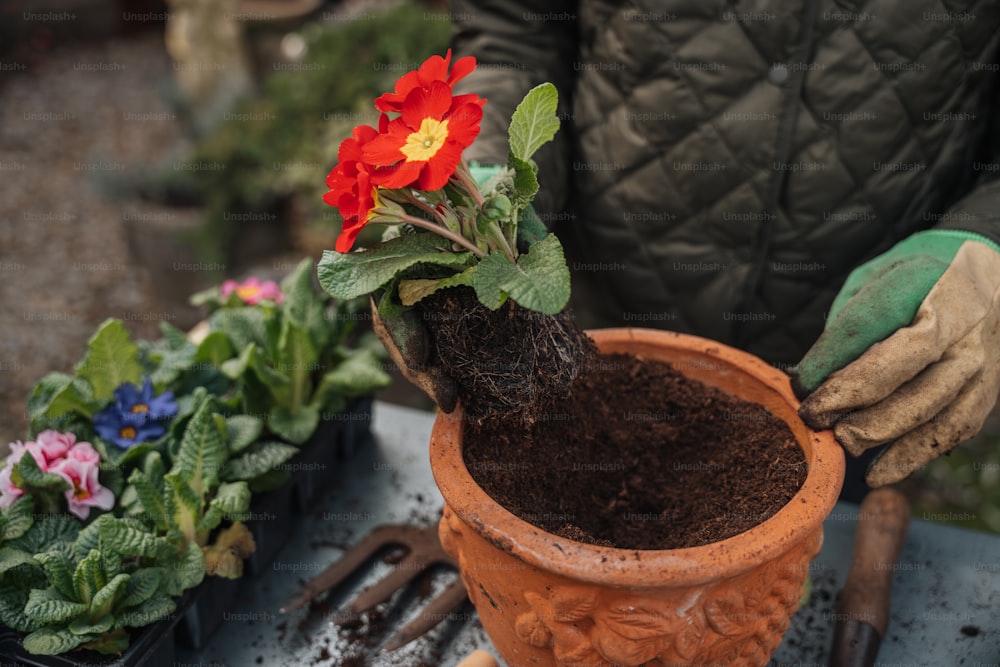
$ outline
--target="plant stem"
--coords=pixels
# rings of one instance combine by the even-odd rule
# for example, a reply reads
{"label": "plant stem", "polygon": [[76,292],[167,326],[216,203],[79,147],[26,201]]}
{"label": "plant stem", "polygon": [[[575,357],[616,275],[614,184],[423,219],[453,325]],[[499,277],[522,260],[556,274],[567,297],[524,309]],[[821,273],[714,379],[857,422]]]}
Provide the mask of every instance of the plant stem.
{"label": "plant stem", "polygon": [[454,175],[464,188],[471,196],[478,207],[481,208],[485,201],[480,191],[478,186],[472,178],[468,167],[463,157],[454,173]]}
{"label": "plant stem", "polygon": [[386,209],[376,208],[372,213],[392,215],[399,218],[403,222],[417,226],[437,234],[463,247],[480,259],[486,256],[485,252],[481,250],[467,239],[447,229],[432,222],[405,213],[401,214]]}

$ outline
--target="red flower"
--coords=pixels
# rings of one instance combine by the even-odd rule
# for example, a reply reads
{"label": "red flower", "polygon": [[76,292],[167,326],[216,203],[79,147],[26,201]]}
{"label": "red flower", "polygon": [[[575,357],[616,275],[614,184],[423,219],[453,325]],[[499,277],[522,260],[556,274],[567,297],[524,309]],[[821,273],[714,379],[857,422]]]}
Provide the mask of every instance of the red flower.
{"label": "red flower", "polygon": [[365,162],[376,169],[370,178],[374,184],[391,188],[401,188],[415,184],[420,190],[435,190],[442,188],[453,174],[461,158],[462,151],[474,141],[480,130],[479,123],[482,117],[481,103],[467,100],[467,96],[454,97],[448,84],[442,81],[432,81],[428,87],[415,87],[410,90],[402,104],[401,116],[390,122],[386,130],[363,146],[362,152]]}
{"label": "red flower", "polygon": [[[453,88],[455,84],[474,70],[476,66],[476,59],[470,55],[456,61],[450,73],[448,71],[452,54],[450,48],[443,59],[440,55],[432,55],[417,69],[404,74],[397,82],[394,93],[385,93],[375,100],[376,108],[384,112],[400,112],[409,93],[416,88],[429,88],[435,82],[442,82]],[[457,96],[458,104],[466,102],[477,102],[481,106],[486,101],[473,94]]]}
{"label": "red flower", "polygon": [[[363,161],[363,146],[379,135],[378,131],[369,126],[358,126],[353,131],[352,136],[343,140],[338,151],[338,163],[328,175],[326,183],[330,190],[323,197],[324,202],[339,209],[343,222],[342,231],[336,242],[336,250],[343,253],[349,252],[361,230],[367,222],[368,215],[374,204],[373,192],[374,186],[371,182],[372,168]],[[380,120],[380,127],[384,130],[389,120],[384,116]]]}

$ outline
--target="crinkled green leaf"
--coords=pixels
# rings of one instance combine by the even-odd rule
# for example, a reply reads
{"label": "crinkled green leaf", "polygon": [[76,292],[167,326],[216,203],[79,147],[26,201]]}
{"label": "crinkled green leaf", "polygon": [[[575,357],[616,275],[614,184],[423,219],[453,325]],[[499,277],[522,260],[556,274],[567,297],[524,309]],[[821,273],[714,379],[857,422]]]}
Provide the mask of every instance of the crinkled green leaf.
{"label": "crinkled green leaf", "polygon": [[319,352],[312,342],[306,329],[300,327],[286,319],[282,323],[278,349],[280,353],[277,359],[277,370],[288,377],[290,381],[285,404],[293,414],[297,413],[300,407],[306,403],[312,392],[311,376],[318,368]]}
{"label": "crinkled green leaf", "polygon": [[27,402],[29,420],[36,431],[55,426],[58,418],[72,412],[80,413],[89,419],[101,406],[101,402],[95,399],[93,391],[89,383],[84,380],[61,373],[49,373],[36,384]]}
{"label": "crinkled green leaf", "polygon": [[301,444],[307,441],[314,433],[318,425],[320,417],[318,408],[311,404],[301,406],[296,413],[292,413],[290,409],[282,405],[274,406],[269,413],[267,424],[270,431],[285,440],[295,444]]}
{"label": "crinkled green leaf", "polygon": [[142,627],[156,623],[166,618],[176,610],[176,601],[164,593],[156,593],[140,607],[119,612],[116,616],[115,628],[132,627]]}
{"label": "crinkled green leaf", "polygon": [[510,195],[513,204],[517,210],[521,211],[532,202],[540,187],[537,178],[538,167],[532,162],[519,159],[513,155],[509,155],[508,161],[513,173],[513,189]]}
{"label": "crinkled green leaf", "polygon": [[299,451],[297,447],[284,443],[273,441],[266,441],[254,444],[240,456],[231,459],[227,462],[222,474],[222,478],[230,482],[242,480],[249,481],[274,469],[294,457]]}
{"label": "crinkled green leaf", "polygon": [[76,368],[77,376],[87,381],[93,389],[94,398],[99,401],[105,401],[111,399],[116,388],[126,382],[140,386],[142,379],[142,369],[139,359],[138,349],[122,321],[110,318],[104,322],[90,339],[84,358]]}
{"label": "crinkled green leaf", "polygon": [[520,255],[516,265],[512,264],[499,254],[490,255],[482,260],[474,278],[474,287],[481,302],[488,307],[495,309],[502,305],[505,294],[525,308],[546,314],[557,314],[567,305],[570,293],[570,280],[561,245],[555,235],[551,235],[531,246],[528,253]]}
{"label": "crinkled green leaf", "polygon": [[55,473],[43,472],[39,467],[33,456],[25,454],[12,469],[11,480],[17,485],[22,488],[32,487],[56,492],[60,492],[69,488],[69,483],[63,478]]}
{"label": "crinkled green leaf", "polygon": [[172,350],[181,350],[191,344],[187,336],[186,332],[165,321],[160,321],[159,326],[162,336],[162,338]]}
{"label": "crinkled green leaf", "polygon": [[146,567],[134,571],[127,583],[118,605],[120,609],[124,609],[142,604],[156,593],[160,586],[163,579],[163,570],[158,567]]}
{"label": "crinkled green leaf", "polygon": [[87,604],[67,599],[54,589],[33,589],[30,593],[24,609],[24,614],[31,619],[47,624],[56,624],[64,622],[86,613],[89,609]]}
{"label": "crinkled green leaf", "polygon": [[133,469],[128,481],[138,498],[141,509],[141,515],[146,521],[159,530],[167,530],[167,510],[164,503],[162,481],[158,484],[151,480],[143,470]]}
{"label": "crinkled green leaf", "polygon": [[61,595],[68,599],[75,598],[76,594],[73,578],[74,566],[71,560],[63,551],[54,549],[37,555],[35,559],[41,564],[49,582]]}
{"label": "crinkled green leaf", "polygon": [[30,553],[40,553],[51,549],[60,542],[74,542],[81,531],[82,525],[75,517],[61,514],[46,516],[36,521],[24,535],[10,542],[6,546],[26,551]]}
{"label": "crinkled green leaf", "polygon": [[171,548],[167,542],[162,538],[144,528],[141,523],[126,518],[115,518],[109,516],[107,520],[100,522],[100,542],[103,550],[112,552],[122,556],[141,556],[153,558],[170,553]]}
{"label": "crinkled green leaf", "polygon": [[235,350],[241,350],[252,344],[263,349],[267,349],[267,336],[265,324],[266,315],[262,309],[251,307],[239,307],[237,308],[223,308],[212,314],[209,321],[213,331],[222,331],[228,336]]}
{"label": "crinkled green leaf", "polygon": [[[116,604],[125,593],[126,586],[132,575],[124,573],[116,575],[103,587],[96,593],[91,602],[89,613],[90,617],[96,619],[100,619],[111,614],[114,609]],[[110,622],[108,627],[100,631],[102,632],[111,628]]]}
{"label": "crinkled green leaf", "polygon": [[215,366],[219,366],[224,362],[232,357],[236,352],[227,334],[221,331],[212,331],[198,344],[194,358],[195,363],[202,364],[209,364]]}
{"label": "crinkled green leaf", "polygon": [[23,612],[31,590],[45,588],[47,584],[46,578],[41,568],[33,564],[24,563],[0,574],[0,623],[8,627],[21,632],[30,632],[40,627],[42,623],[28,618]]}
{"label": "crinkled green leaf", "polygon": [[247,484],[242,481],[219,484],[216,494],[211,503],[212,507],[217,507],[228,517],[244,513],[249,510],[251,499],[251,493]]}
{"label": "crinkled green leaf", "polygon": [[408,279],[400,280],[398,288],[399,297],[402,304],[406,306],[411,306],[433,293],[441,289],[465,285],[470,287],[473,283],[473,275],[478,265],[474,265],[459,273],[441,279]]}
{"label": "crinkled green leaf", "polygon": [[73,583],[76,594],[75,599],[88,606],[96,593],[108,582],[101,566],[101,551],[94,549],[83,560],[79,561],[73,575]]}
{"label": "crinkled green leaf", "polygon": [[72,622],[67,628],[75,635],[88,636],[88,641],[95,635],[100,635],[106,632],[112,628],[115,620],[113,615],[109,614],[98,616],[96,621],[92,622],[87,617],[79,618]]}
{"label": "crinkled green leaf", "polygon": [[28,552],[8,547],[0,548],[0,575],[24,564],[36,564],[41,562],[40,558],[46,554],[39,554],[37,557]]}
{"label": "crinkled green leaf", "polygon": [[[169,564],[163,571],[164,576],[160,588],[161,592],[167,595],[176,597],[181,595],[184,591],[197,585],[205,578],[205,561],[202,549],[196,542],[189,542],[181,554],[180,559]],[[142,605],[145,610],[146,605]]]}
{"label": "crinkled green leaf", "polygon": [[211,398],[205,398],[189,422],[185,431],[172,469],[168,476],[181,476],[201,498],[205,498],[210,489],[218,483],[219,471],[227,456],[225,438],[214,418]]}
{"label": "crinkled green leaf", "polygon": [[[172,532],[176,532],[187,542],[197,541],[197,526],[200,520],[203,509],[203,503],[197,492],[180,476],[170,473],[165,478],[166,487],[165,492],[165,504],[170,520],[170,528]],[[168,532],[168,540],[171,536]]]}
{"label": "crinkled green leaf", "polygon": [[434,233],[415,233],[401,236],[360,252],[342,253],[325,251],[318,268],[319,280],[324,289],[333,296],[342,299],[351,299],[374,292],[385,285],[402,272],[419,264],[452,267],[460,267],[469,262],[469,252],[456,253],[449,250],[450,242]]}
{"label": "crinkled green leaf", "polygon": [[[120,655],[129,647],[129,634],[122,629],[117,629],[111,632],[105,632],[81,645],[80,648],[82,649],[95,651],[107,655]],[[113,623],[113,627],[118,628],[117,619],[112,618]]]}
{"label": "crinkled green leaf", "polygon": [[231,455],[240,453],[260,438],[264,425],[262,420],[247,414],[240,414],[226,418],[227,447]]}
{"label": "crinkled green leaf", "polygon": [[343,361],[324,375],[316,392],[317,399],[323,401],[323,411],[330,412],[330,399],[335,396],[353,398],[370,394],[389,385],[392,377],[385,370],[386,366],[382,356],[373,349],[356,349],[350,351]]}
{"label": "crinkled green leaf", "polygon": [[65,628],[57,629],[49,627],[44,627],[30,633],[23,639],[22,644],[27,652],[37,655],[55,655],[68,652],[89,641],[96,639],[98,635],[78,635]]}
{"label": "crinkled green leaf", "polygon": [[34,522],[35,501],[31,495],[26,494],[16,499],[10,506],[3,510],[0,520],[2,527],[0,531],[0,544],[20,537],[30,529]]}
{"label": "crinkled green leaf", "polygon": [[558,92],[552,83],[543,83],[530,90],[514,111],[508,130],[510,149],[514,156],[521,160],[529,160],[539,147],[552,140],[559,128],[560,122],[556,114],[558,103]]}
{"label": "crinkled green leaf", "polygon": [[281,286],[284,297],[281,308],[287,319],[310,335],[317,347],[324,348],[329,342],[329,328],[325,320],[325,307],[330,298],[314,285],[315,268],[312,260],[308,258],[302,260],[290,274],[282,282]]}

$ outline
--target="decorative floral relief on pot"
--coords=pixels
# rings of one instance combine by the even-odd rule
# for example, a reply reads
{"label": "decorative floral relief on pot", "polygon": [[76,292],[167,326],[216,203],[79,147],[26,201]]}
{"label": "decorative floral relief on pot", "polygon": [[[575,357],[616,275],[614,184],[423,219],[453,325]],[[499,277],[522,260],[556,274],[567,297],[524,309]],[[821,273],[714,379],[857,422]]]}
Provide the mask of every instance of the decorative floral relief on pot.
{"label": "decorative floral relief on pot", "polygon": [[[802,551],[790,553],[743,575],[696,587],[643,592],[558,580],[540,590],[526,590],[522,593],[528,608],[515,616],[514,630],[519,641],[537,649],[550,650],[558,667],[638,667],[649,664],[687,664],[691,662],[749,667],[765,665],[780,642],[801,597],[805,575],[822,542],[822,531],[815,531]],[[488,593],[481,582],[470,578],[463,546],[469,529],[446,505],[440,532],[443,547],[458,561],[463,581],[477,607]]]}

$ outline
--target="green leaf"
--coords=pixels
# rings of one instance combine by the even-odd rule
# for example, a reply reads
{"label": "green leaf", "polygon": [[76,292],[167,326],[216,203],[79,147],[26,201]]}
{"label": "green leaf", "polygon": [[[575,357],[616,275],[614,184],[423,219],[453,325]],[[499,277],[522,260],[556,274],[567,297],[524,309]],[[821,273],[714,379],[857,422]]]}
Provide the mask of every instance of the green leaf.
{"label": "green leaf", "polygon": [[33,456],[27,455],[21,457],[20,461],[13,467],[11,479],[18,486],[22,488],[26,486],[58,492],[64,491],[69,488],[69,483],[63,478],[55,473],[43,472],[38,466]]}
{"label": "green leaf", "polygon": [[89,605],[66,599],[55,589],[35,589],[30,592],[27,603],[24,609],[24,614],[29,618],[47,624],[56,624],[64,622],[86,613]]}
{"label": "green leaf", "polygon": [[[127,584],[131,577],[129,574],[122,573],[116,575],[103,587],[97,592],[91,602],[89,613],[90,618],[101,619],[110,615],[113,611],[117,602],[124,594]],[[102,632],[111,628],[111,622],[109,625],[98,632]]]}
{"label": "green leaf", "polygon": [[313,344],[306,330],[296,325],[289,320],[283,320],[278,347],[279,352],[277,370],[290,378],[290,384],[286,406],[294,415],[307,400],[312,390],[310,378],[318,366],[319,353]]}
{"label": "green leaf", "polygon": [[298,448],[288,444],[272,441],[258,442],[252,446],[241,456],[231,459],[227,462],[222,473],[222,478],[229,482],[233,482],[241,480],[248,481],[273,470],[293,457],[299,452]]}
{"label": "green leaf", "polygon": [[302,260],[290,274],[282,282],[281,288],[284,295],[281,310],[291,322],[314,337],[318,337],[315,341],[317,347],[324,347],[328,342],[324,311],[329,298],[326,294],[318,290],[314,283],[315,268],[312,260],[308,258]]}
{"label": "green leaf", "polygon": [[8,547],[0,548],[0,575],[6,572],[24,564],[36,564],[42,562],[41,559],[45,554],[39,554],[35,556],[28,552]]}
{"label": "green leaf", "polygon": [[5,545],[32,553],[39,553],[48,551],[61,542],[73,542],[81,531],[81,524],[75,517],[64,515],[49,515],[35,522],[25,534]]}
{"label": "green leaf", "polygon": [[228,335],[221,331],[212,331],[204,338],[198,346],[195,353],[194,362],[202,364],[209,364],[215,366],[219,366],[225,361],[233,357],[235,351]]}
{"label": "green leaf", "polygon": [[38,655],[55,655],[65,653],[91,640],[96,639],[98,635],[78,635],[73,633],[67,628],[57,629],[45,626],[29,634],[22,640],[22,645],[27,652]]}
{"label": "green leaf", "polygon": [[101,402],[95,399],[90,384],[83,380],[60,373],[50,373],[35,385],[28,400],[28,415],[34,430],[38,431],[50,426],[56,426],[56,419],[69,413],[76,412],[89,419],[101,406]]}
{"label": "green leaf", "polygon": [[241,414],[226,418],[227,445],[230,454],[236,454],[244,450],[258,439],[263,431],[264,425],[262,420],[250,415]]}
{"label": "green leaf", "polygon": [[544,144],[552,140],[559,128],[560,122],[556,113],[558,102],[558,92],[552,83],[544,83],[531,89],[514,111],[508,131],[511,152],[520,160],[528,160]]}
{"label": "green leaf", "polygon": [[509,194],[516,209],[521,211],[532,202],[540,187],[537,178],[538,167],[532,162],[519,159],[512,154],[508,158],[508,162],[513,172],[513,191]]}
{"label": "green leaf", "polygon": [[102,521],[99,530],[102,547],[122,556],[142,556],[152,558],[171,552],[171,547],[164,539],[142,528],[140,523],[127,519],[110,517],[106,520]]}
{"label": "green leaf", "polygon": [[311,404],[302,406],[294,415],[289,408],[281,405],[274,406],[268,416],[267,424],[270,431],[281,438],[294,444],[301,444],[307,441],[315,431],[318,425],[320,416],[318,408]]}
{"label": "green leaf", "polygon": [[18,498],[2,512],[2,531],[0,531],[0,544],[20,537],[30,529],[34,522],[35,503],[32,496],[27,494]]}
{"label": "green leaf", "polygon": [[126,586],[119,603],[119,608],[124,609],[142,604],[156,593],[163,579],[163,569],[156,567],[146,567],[133,572]]}
{"label": "green leaf", "polygon": [[325,251],[318,268],[319,280],[324,289],[333,296],[342,299],[350,299],[371,293],[385,285],[402,272],[419,264],[452,267],[464,266],[469,262],[470,254],[466,252],[457,253],[440,249],[450,247],[450,242],[434,233],[415,233],[401,236],[361,252],[341,253]]}
{"label": "green leaf", "polygon": [[474,278],[474,287],[481,302],[495,310],[503,303],[504,295],[508,295],[523,307],[545,314],[557,314],[567,305],[570,293],[570,280],[561,245],[555,235],[551,235],[532,245],[527,253],[520,256],[515,266],[499,254],[493,254],[482,260]]}
{"label": "green leaf", "polygon": [[391,384],[391,377],[386,371],[382,356],[372,349],[353,349],[343,361],[324,375],[316,392],[317,399],[323,400],[323,411],[330,411],[329,403],[334,396],[353,398],[366,395]]}
{"label": "green leaf", "polygon": [[115,628],[132,627],[142,627],[156,623],[167,617],[176,610],[176,603],[169,595],[162,593],[157,593],[146,601],[141,608],[122,611],[116,614]]}
{"label": "green leaf", "polygon": [[[130,638],[127,632],[121,629],[117,629],[111,632],[105,632],[81,645],[81,649],[92,650],[107,655],[120,655],[128,648]],[[109,618],[113,623],[113,627],[118,628],[117,620],[113,617]]]}
{"label": "green leaf", "polygon": [[435,279],[408,279],[400,280],[398,290],[400,300],[403,305],[410,306],[415,304],[424,298],[441,289],[465,285],[470,287],[473,283],[473,276],[478,265],[474,265],[461,272],[445,278]]}
{"label": "green leaf", "polygon": [[271,367],[256,344],[249,344],[240,354],[237,358],[228,360],[221,365],[221,369],[224,374],[232,379],[239,379],[251,371],[267,386],[276,389],[288,386],[290,382],[288,376]]}
{"label": "green leaf", "polygon": [[[162,593],[173,597],[180,596],[184,591],[197,585],[205,578],[205,560],[201,546],[194,542],[189,542],[179,561],[172,562],[163,570],[164,578],[160,587],[160,592],[153,596],[153,601]],[[143,611],[152,602],[148,602],[142,607]]]}
{"label": "green leaf", "polygon": [[114,624],[114,617],[110,614],[103,614],[99,616],[97,621],[91,622],[88,617],[79,618],[72,622],[67,628],[75,635],[87,636],[89,642],[89,638],[106,632],[112,628]]}
{"label": "green leaf", "polygon": [[181,476],[202,499],[218,482],[219,471],[227,456],[224,434],[220,430],[213,416],[212,400],[206,397],[198,408],[185,430],[176,459],[168,476]]}
{"label": "green leaf", "polygon": [[76,592],[75,598],[85,605],[89,605],[94,596],[107,582],[101,567],[101,551],[94,549],[83,560],[79,561],[73,575],[74,588]]}
{"label": "green leaf", "polygon": [[135,468],[130,475],[128,481],[132,486],[139,500],[143,518],[156,528],[162,531],[167,529],[167,511],[163,497],[162,479],[158,485],[150,479],[145,472]]}
{"label": "green leaf", "polygon": [[181,535],[185,542],[194,542],[197,538],[197,527],[203,511],[203,502],[196,491],[180,476],[171,472],[165,478],[166,485],[165,502],[168,514],[171,518],[170,525],[172,531],[176,531]]}
{"label": "green leaf", "polygon": [[250,506],[251,498],[251,493],[247,484],[243,481],[220,484],[215,497],[210,504],[222,511],[224,516],[230,517],[247,512]]}
{"label": "green leaf", "polygon": [[109,319],[102,324],[88,342],[86,354],[76,369],[77,376],[88,382],[93,389],[94,398],[99,401],[105,401],[111,399],[116,388],[126,382],[140,386],[142,379],[142,369],[139,359],[138,349],[125,326],[120,320]]}
{"label": "green leaf", "polygon": [[67,555],[57,550],[54,550],[38,554],[35,558],[42,566],[51,585],[62,595],[68,599],[76,598],[76,592],[73,580],[73,564]]}
{"label": "green leaf", "polygon": [[165,321],[161,321],[159,325],[163,338],[171,350],[180,350],[191,344],[187,337],[186,332]]}
{"label": "green leaf", "polygon": [[98,519],[80,530],[73,545],[73,549],[74,559],[78,562],[86,558],[88,554],[95,550],[100,550],[100,526],[103,521],[102,519]]}
{"label": "green leaf", "polygon": [[267,349],[267,336],[265,324],[266,315],[262,309],[251,307],[240,307],[236,308],[225,308],[213,313],[210,319],[210,324],[213,331],[222,331],[228,336],[235,350],[242,350],[252,343],[263,349]]}
{"label": "green leaf", "polygon": [[42,589],[48,585],[44,573],[37,565],[23,564],[7,571],[0,576],[0,623],[20,632],[30,632],[37,629],[44,624],[28,618],[23,612],[28,600],[28,596],[33,589]]}

